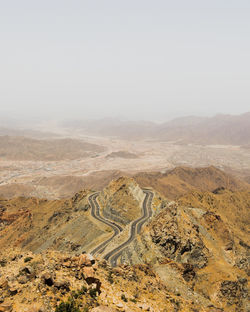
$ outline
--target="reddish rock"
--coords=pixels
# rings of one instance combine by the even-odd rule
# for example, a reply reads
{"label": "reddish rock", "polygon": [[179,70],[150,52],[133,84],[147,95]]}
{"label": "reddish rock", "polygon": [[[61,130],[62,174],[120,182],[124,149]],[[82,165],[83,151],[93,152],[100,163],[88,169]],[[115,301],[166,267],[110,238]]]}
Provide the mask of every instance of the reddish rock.
{"label": "reddish rock", "polygon": [[83,274],[85,279],[90,278],[94,278],[94,269],[91,267],[84,267],[82,270]]}
{"label": "reddish rock", "polygon": [[92,265],[91,260],[87,254],[81,254],[79,257],[79,266],[90,266]]}
{"label": "reddish rock", "polygon": [[63,263],[63,266],[69,268],[71,267],[71,262],[69,261],[67,261]]}

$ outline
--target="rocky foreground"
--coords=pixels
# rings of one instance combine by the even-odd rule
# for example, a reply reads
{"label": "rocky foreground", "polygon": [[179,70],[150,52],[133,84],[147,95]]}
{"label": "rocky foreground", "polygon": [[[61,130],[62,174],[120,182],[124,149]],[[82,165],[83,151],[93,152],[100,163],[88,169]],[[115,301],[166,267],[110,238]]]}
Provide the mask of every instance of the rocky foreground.
{"label": "rocky foreground", "polygon": [[5,253],[1,252],[0,301],[0,312],[7,312],[11,311],[22,312],[83,311],[105,311],[109,312],[120,311],[222,311],[212,306],[204,308],[192,300],[185,300],[178,294],[174,294],[168,291],[166,286],[150,265],[139,265],[131,266],[123,265],[113,269],[103,260],[97,260],[86,254],[75,256],[50,251],[36,255],[30,252],[26,253],[12,249]]}
{"label": "rocky foreground", "polygon": [[[30,198],[0,199],[0,311],[37,312],[132,311],[171,312],[184,311],[241,312],[250,311],[248,296],[249,272],[249,221],[250,193],[249,187],[214,169],[210,170],[192,171],[192,185],[178,196],[175,201],[170,200],[158,191],[153,189],[152,216],[118,258],[118,267],[112,268],[104,259],[101,252],[95,260],[88,252],[114,234],[108,226],[93,218],[88,199],[93,192],[89,191],[80,192],[70,199],[53,201]],[[104,254],[126,240],[129,234],[130,222],[140,215],[143,191],[138,183],[132,178],[121,178],[109,184],[98,196],[101,214],[120,224],[124,230],[104,249]],[[183,180],[189,180],[186,170],[182,171]],[[204,174],[207,188],[201,189]]]}

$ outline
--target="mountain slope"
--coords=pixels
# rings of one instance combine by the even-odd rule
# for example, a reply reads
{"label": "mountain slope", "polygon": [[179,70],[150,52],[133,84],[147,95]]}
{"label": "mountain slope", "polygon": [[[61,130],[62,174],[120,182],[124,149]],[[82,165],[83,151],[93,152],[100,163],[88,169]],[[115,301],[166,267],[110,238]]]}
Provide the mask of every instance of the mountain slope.
{"label": "mountain slope", "polygon": [[178,141],[184,143],[209,144],[220,144],[243,145],[250,143],[250,113],[246,113],[238,116],[226,115],[219,115],[209,118],[194,118],[189,117],[178,119],[178,120],[166,123],[160,126],[154,136],[162,140]]}
{"label": "mountain slope", "polygon": [[175,199],[184,194],[195,190],[206,191],[212,191],[218,188],[222,187],[233,190],[243,190],[250,189],[250,185],[244,181],[242,181],[225,172],[220,170],[215,167],[211,166],[212,167],[199,168],[181,167],[177,167],[164,173],[154,172],[156,173],[138,173],[134,178],[142,187],[146,186],[150,186],[152,187],[163,195],[170,199]]}
{"label": "mountain slope", "polygon": [[131,178],[121,177],[115,181],[111,181],[109,185],[101,192],[99,197],[99,201],[102,207],[103,215],[108,218],[123,224],[125,225],[129,223],[133,220],[138,218],[141,214],[141,210],[142,202],[144,198],[144,194],[139,185]]}
{"label": "mountain slope", "polygon": [[62,250],[72,252],[77,252],[90,248],[96,244],[95,240],[101,239],[105,240],[110,234],[110,228],[97,222],[91,217],[89,209],[88,197],[90,193],[85,191],[76,194],[72,199],[62,200],[47,200],[32,198],[16,198],[8,200],[4,199],[0,199],[0,220],[1,228],[0,247],[5,248],[10,245],[18,247],[35,252],[39,252],[51,248],[55,250]]}
{"label": "mountain slope", "polygon": [[[124,251],[119,261],[130,263],[150,263],[166,284],[167,290],[176,292],[184,299],[191,298],[203,306],[215,306],[223,311],[247,311],[248,274],[249,270],[248,266],[249,246],[246,224],[249,219],[249,208],[250,192],[241,193],[225,191],[224,195],[208,193],[204,195],[200,192],[193,204],[188,201],[188,207],[184,198],[179,203],[163,201],[161,212],[151,220],[134,242]],[[207,199],[209,195],[210,200],[201,200],[203,195]],[[231,204],[228,212],[223,211]],[[241,217],[234,217],[240,213]]]}
{"label": "mountain slope", "polygon": [[213,144],[232,145],[250,145],[250,112],[240,115],[218,115],[211,117],[204,117],[190,116],[179,118],[160,124],[142,121],[128,121],[112,119],[108,119],[85,121],[65,121],[62,125],[62,127],[72,131],[92,135],[118,137],[124,139],[130,139],[134,140],[139,139],[151,139],[163,141],[172,141],[183,144],[191,143],[205,145]]}
{"label": "mountain slope", "polygon": [[208,210],[216,214],[219,214],[224,221],[230,226],[239,239],[245,240],[250,245],[249,235],[247,237],[247,233],[249,234],[250,204],[250,191],[231,191],[224,189],[217,189],[214,193],[206,192],[192,192],[187,194],[183,196],[178,199],[178,203],[185,206],[190,207],[197,207]]}

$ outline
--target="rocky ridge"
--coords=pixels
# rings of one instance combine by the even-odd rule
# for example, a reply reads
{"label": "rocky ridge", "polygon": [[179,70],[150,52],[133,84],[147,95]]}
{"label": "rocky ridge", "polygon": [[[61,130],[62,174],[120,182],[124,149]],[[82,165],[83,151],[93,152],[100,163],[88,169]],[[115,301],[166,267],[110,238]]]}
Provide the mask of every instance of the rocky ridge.
{"label": "rocky ridge", "polygon": [[175,200],[184,195],[193,191],[199,191],[203,192],[207,191],[211,192],[217,189],[222,187],[232,191],[241,190],[250,190],[250,185],[244,181],[241,180],[232,175],[225,172],[213,166],[208,167],[194,168],[186,167],[177,167],[164,173],[156,172],[149,172],[139,173],[134,177],[137,182],[141,187],[150,186],[155,190],[156,190],[166,197],[166,198]]}
{"label": "rocky ridge", "polygon": [[111,181],[109,185],[99,194],[98,199],[102,208],[103,215],[108,218],[125,225],[129,224],[133,220],[141,216],[141,208],[144,197],[145,196],[142,190],[133,178],[121,177],[116,180]]}

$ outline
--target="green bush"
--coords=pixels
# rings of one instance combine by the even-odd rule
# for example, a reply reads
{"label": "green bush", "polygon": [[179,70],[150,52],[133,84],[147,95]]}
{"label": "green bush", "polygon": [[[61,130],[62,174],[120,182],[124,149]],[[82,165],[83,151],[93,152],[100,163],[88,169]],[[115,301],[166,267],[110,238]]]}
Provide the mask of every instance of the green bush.
{"label": "green bush", "polygon": [[108,278],[107,278],[111,285],[112,284],[114,283],[113,275],[112,277],[112,272],[110,271],[108,275]]}
{"label": "green bush", "polygon": [[89,293],[92,298],[96,298],[97,294],[97,289],[95,288],[92,289],[91,290],[90,288]]}
{"label": "green bush", "polygon": [[57,307],[55,311],[56,312],[80,312],[79,308],[76,305],[74,300],[70,300],[67,302],[61,302]]}
{"label": "green bush", "polygon": [[32,260],[34,258],[30,257],[26,257],[24,260],[25,264],[26,263]]}
{"label": "green bush", "polygon": [[78,292],[82,295],[87,293],[87,287],[83,286],[82,286],[81,290]]}
{"label": "green bush", "polygon": [[[80,290],[73,290],[70,295],[66,302],[62,301],[56,308],[55,312],[88,312],[89,310],[89,304],[85,305],[86,306],[82,308],[83,300],[83,296],[86,297],[90,296],[91,297],[95,300],[97,295],[98,290],[94,288],[94,289],[89,290],[89,295],[88,292],[87,294],[88,290],[84,285]],[[79,307],[80,305],[81,309]]]}
{"label": "green bush", "polygon": [[82,288],[80,290],[76,291],[73,290],[71,294],[71,296],[72,298],[77,299],[83,295],[87,293],[87,288],[84,286],[82,286]]}
{"label": "green bush", "polygon": [[121,298],[124,302],[127,302],[128,301],[125,295],[123,294],[122,293]]}
{"label": "green bush", "polygon": [[0,260],[0,265],[1,267],[5,267],[7,263],[7,260],[3,259]]}

